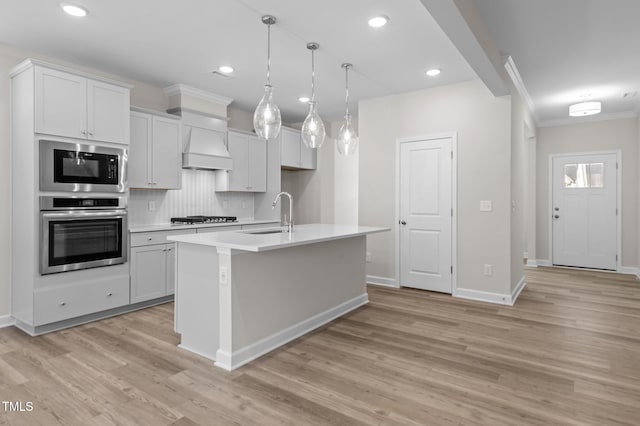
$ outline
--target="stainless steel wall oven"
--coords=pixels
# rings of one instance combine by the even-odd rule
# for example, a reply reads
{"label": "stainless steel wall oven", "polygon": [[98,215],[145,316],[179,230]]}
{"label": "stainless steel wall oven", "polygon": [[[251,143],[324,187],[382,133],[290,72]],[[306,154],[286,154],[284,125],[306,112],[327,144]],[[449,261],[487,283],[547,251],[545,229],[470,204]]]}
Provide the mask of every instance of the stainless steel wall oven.
{"label": "stainless steel wall oven", "polygon": [[40,191],[88,192],[126,192],[126,167],[128,153],[126,148],[116,148],[77,143],[61,142],[40,139]]}
{"label": "stainless steel wall oven", "polygon": [[40,271],[41,275],[125,263],[127,259],[127,223],[126,196],[110,197],[69,197],[41,196],[40,201],[41,233]]}

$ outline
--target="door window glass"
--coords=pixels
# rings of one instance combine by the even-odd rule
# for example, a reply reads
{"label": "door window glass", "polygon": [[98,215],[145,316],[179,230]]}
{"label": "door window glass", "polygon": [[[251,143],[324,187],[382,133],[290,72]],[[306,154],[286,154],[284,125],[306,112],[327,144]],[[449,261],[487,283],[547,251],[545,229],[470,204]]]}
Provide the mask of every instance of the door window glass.
{"label": "door window glass", "polygon": [[604,188],[604,163],[579,163],[577,164],[564,164],[564,188]]}

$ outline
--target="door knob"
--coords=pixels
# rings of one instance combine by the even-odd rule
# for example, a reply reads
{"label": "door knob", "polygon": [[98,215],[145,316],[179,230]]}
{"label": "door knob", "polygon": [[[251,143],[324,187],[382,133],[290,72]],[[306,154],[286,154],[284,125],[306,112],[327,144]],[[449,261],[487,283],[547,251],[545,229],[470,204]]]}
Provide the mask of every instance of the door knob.
{"label": "door knob", "polygon": [[402,220],[399,222],[401,225],[406,225],[406,221]]}
{"label": "door knob", "polygon": [[561,216],[558,215],[554,215],[554,218],[557,219]]}

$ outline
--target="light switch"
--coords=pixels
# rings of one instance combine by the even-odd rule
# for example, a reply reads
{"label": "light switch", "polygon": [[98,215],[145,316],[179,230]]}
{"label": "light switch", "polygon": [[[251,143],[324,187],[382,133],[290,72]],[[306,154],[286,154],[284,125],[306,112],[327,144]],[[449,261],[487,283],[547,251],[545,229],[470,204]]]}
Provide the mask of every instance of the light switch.
{"label": "light switch", "polygon": [[227,285],[228,279],[228,271],[226,267],[220,267],[219,274],[219,281],[221,285]]}
{"label": "light switch", "polygon": [[491,212],[492,210],[492,201],[490,200],[481,200],[480,203],[480,211],[487,212]]}

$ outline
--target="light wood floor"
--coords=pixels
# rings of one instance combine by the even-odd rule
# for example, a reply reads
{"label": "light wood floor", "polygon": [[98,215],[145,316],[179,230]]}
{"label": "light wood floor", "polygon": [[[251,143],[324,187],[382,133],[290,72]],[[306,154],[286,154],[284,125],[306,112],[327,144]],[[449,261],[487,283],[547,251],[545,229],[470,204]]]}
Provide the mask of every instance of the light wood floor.
{"label": "light wood floor", "polygon": [[586,425],[640,424],[640,282],[629,276],[562,269],[539,268],[527,272],[527,285],[514,308],[485,304],[417,290],[370,287],[370,304],[230,374],[214,367],[210,361],[176,348],[180,338],[172,332],[173,306],[168,304],[31,339],[13,327],[0,330],[0,400],[33,402],[33,412],[4,413],[0,404],[0,424],[51,425],[153,425],[282,424],[499,425],[557,424]]}

